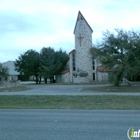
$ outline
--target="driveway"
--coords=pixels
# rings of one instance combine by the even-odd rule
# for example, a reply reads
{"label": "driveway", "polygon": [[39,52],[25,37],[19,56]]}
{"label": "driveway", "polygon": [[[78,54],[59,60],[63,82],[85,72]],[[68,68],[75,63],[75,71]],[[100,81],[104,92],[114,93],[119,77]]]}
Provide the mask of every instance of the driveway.
{"label": "driveway", "polygon": [[44,84],[38,85],[31,83],[21,83],[24,85],[32,89],[30,90],[23,91],[17,92],[0,92],[0,95],[134,95],[139,96],[140,94],[140,92],[133,92],[135,93],[129,92],[105,92],[89,91],[83,91],[84,88],[91,87],[95,86],[100,88],[100,86],[105,86],[108,84],[104,85],[99,84],[101,85],[66,85],[50,84]]}

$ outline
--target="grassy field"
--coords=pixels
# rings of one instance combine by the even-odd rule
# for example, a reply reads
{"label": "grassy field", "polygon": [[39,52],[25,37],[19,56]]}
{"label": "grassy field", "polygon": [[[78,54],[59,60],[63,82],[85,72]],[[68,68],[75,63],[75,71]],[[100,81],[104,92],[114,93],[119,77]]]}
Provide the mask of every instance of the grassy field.
{"label": "grassy field", "polygon": [[83,89],[83,91],[92,91],[107,92],[140,92],[140,86],[139,85],[135,86],[124,86],[120,85],[122,86],[105,86],[95,87],[95,86],[88,88]]}
{"label": "grassy field", "polygon": [[3,109],[46,109],[89,109],[112,109],[117,110],[115,109],[126,110],[139,110],[140,108],[140,96],[116,96],[112,95],[96,96],[48,96],[43,95],[39,96],[35,95],[34,96],[26,95],[28,96],[16,95],[11,96],[1,95],[0,98],[0,108]]}

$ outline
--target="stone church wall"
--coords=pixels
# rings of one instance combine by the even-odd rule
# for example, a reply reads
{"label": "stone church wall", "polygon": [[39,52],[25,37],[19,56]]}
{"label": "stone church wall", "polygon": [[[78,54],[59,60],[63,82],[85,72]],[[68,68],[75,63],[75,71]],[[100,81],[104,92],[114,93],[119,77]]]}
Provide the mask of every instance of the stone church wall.
{"label": "stone church wall", "polygon": [[[76,70],[82,70],[88,73],[88,75],[86,79],[85,80],[89,82],[90,81],[92,81],[92,76],[93,78],[92,73],[93,73],[92,64],[92,57],[90,53],[90,50],[92,46],[92,32],[89,28],[89,27],[85,21],[86,20],[80,20],[77,22],[77,26],[75,32],[75,42],[76,58]],[[78,82],[79,79],[79,82],[81,82],[83,78],[79,78],[81,77],[78,78],[73,81]],[[81,40],[80,38],[81,36]]]}
{"label": "stone church wall", "polygon": [[98,72],[98,77],[97,81],[108,81],[109,79],[108,73],[106,72]]}
{"label": "stone church wall", "polygon": [[68,72],[69,73],[61,74],[56,76],[56,82],[59,83],[70,83],[70,73]]}
{"label": "stone church wall", "polygon": [[96,81],[107,81],[108,79],[108,73],[106,72],[98,72],[98,70],[99,62],[96,60],[95,59],[93,64],[93,58],[91,53],[92,43],[92,32],[93,32],[91,28],[81,13],[80,11],[78,14],[78,15],[74,30],[75,48],[75,50],[72,50],[69,55],[70,58],[69,63],[70,67],[69,68],[70,72],[69,73],[60,75],[59,79],[61,80],[58,80],[63,82],[78,83],[82,83]]}

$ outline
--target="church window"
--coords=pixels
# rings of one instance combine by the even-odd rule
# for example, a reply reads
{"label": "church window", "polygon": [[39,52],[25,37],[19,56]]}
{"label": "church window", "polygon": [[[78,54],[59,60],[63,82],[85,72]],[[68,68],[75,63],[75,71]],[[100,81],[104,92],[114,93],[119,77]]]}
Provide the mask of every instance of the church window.
{"label": "church window", "polygon": [[78,21],[81,20],[83,20],[83,17],[81,15],[78,17]]}
{"label": "church window", "polygon": [[73,61],[75,61],[75,54],[73,54]]}
{"label": "church window", "polygon": [[93,73],[93,80],[95,80],[95,73]]}
{"label": "church window", "polygon": [[93,70],[95,70],[95,62],[93,58],[92,64],[93,66]]}
{"label": "church window", "polygon": [[75,71],[75,54],[72,55],[73,65],[73,71]]}

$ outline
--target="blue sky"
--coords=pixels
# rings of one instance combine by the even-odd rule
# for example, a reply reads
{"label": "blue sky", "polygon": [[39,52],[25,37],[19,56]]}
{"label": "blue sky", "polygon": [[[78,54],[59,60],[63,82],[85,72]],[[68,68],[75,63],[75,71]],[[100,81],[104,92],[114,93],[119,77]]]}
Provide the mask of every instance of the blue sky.
{"label": "blue sky", "polygon": [[102,32],[107,30],[112,31],[116,28],[121,28],[127,30],[132,30],[132,29],[136,31],[140,30],[140,0],[80,0],[0,0],[0,62],[4,62],[17,59],[19,55],[30,49],[33,49],[37,51],[40,51],[42,47],[46,47],[50,46],[57,50],[61,48],[69,53],[74,47],[74,37],[73,32],[78,12],[80,10],[83,15],[93,30],[93,43],[94,45],[98,39],[99,41],[102,37]]}

